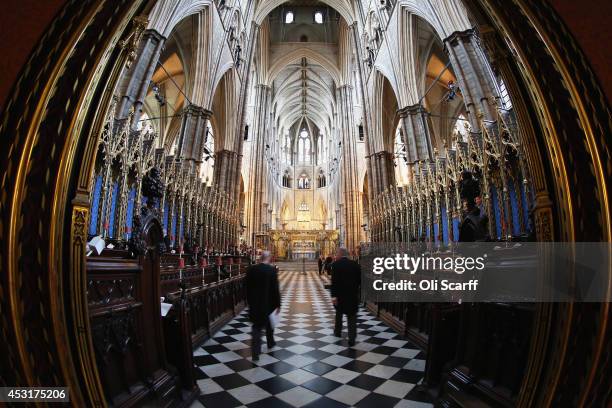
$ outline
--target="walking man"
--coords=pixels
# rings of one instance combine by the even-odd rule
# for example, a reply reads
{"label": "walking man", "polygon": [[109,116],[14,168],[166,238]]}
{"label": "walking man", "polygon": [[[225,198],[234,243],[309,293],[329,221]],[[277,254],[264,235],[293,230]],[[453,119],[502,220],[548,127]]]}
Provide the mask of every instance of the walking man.
{"label": "walking man", "polygon": [[332,302],[336,309],[334,335],[338,337],[342,337],[342,325],[343,315],[347,315],[347,322],[349,346],[354,346],[356,338],[356,324],[360,293],[361,275],[361,269],[358,263],[348,258],[348,250],[345,248],[338,248],[336,256],[336,261],[331,264],[331,273],[332,279],[331,290]]}
{"label": "walking man", "polygon": [[261,255],[261,259],[260,263],[251,266],[247,272],[246,280],[247,296],[247,300],[249,307],[249,317],[252,323],[252,340],[251,345],[253,361],[258,361],[261,350],[261,332],[265,327],[268,350],[275,346],[273,327],[271,325],[269,316],[273,312],[277,314],[280,312],[280,295],[278,278],[276,268],[270,263],[271,259],[271,255],[269,251],[263,251]]}

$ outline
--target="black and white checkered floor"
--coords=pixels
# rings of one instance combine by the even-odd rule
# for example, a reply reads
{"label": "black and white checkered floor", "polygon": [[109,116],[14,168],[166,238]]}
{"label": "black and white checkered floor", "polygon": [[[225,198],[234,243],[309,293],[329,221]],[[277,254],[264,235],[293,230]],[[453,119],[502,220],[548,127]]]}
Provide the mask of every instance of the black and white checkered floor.
{"label": "black and white checkered floor", "polygon": [[250,355],[250,324],[245,310],[194,353],[198,383],[203,395],[191,407],[225,408],[245,406],[250,407],[377,407],[432,407],[431,401],[414,387],[421,380],[425,366],[423,354],[400,337],[397,333],[363,309],[359,311],[357,345],[348,348],[345,325],[342,339],[333,336],[334,310],[328,293],[315,271],[300,275],[301,265],[283,264],[279,275],[282,295],[281,320],[274,333],[278,345],[267,351],[264,338],[262,353],[258,362],[252,362]]}

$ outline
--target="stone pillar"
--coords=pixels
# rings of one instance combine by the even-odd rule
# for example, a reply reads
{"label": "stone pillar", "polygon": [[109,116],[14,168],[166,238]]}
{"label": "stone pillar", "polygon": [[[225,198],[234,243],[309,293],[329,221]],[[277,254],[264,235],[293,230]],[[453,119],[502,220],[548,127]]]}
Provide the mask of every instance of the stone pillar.
{"label": "stone pillar", "polygon": [[215,152],[215,166],[214,177],[215,183],[221,191],[224,191],[231,195],[233,200],[235,191],[234,188],[236,181],[236,171],[237,153],[226,149]]}
{"label": "stone pillar", "polygon": [[344,237],[343,244],[351,251],[355,249],[359,244],[360,238],[361,218],[362,210],[358,176],[356,142],[353,132],[354,127],[352,111],[353,104],[352,99],[352,90],[349,85],[345,85],[338,88],[337,93],[338,104],[340,112],[339,119],[339,127],[342,137],[342,149],[343,153],[342,164],[342,189],[345,207],[344,212]]}
{"label": "stone pillar", "polygon": [[121,98],[117,111],[117,118],[126,118],[131,107],[134,106],[135,115],[133,121],[136,122],[140,116],[140,112],[150,84],[150,80],[157,66],[162,49],[165,43],[166,38],[153,29],[147,29],[143,33],[138,50],[136,60],[132,62],[131,66],[125,75],[120,86],[119,91]]}
{"label": "stone pillar", "polygon": [[372,166],[374,174],[372,179],[374,183],[373,190],[374,188],[374,196],[384,191],[386,188],[395,184],[395,180],[393,154],[387,151],[381,151],[372,155],[371,159],[373,162]]}
{"label": "stone pillar", "polygon": [[496,105],[499,97],[494,75],[474,30],[469,30],[454,33],[444,40],[445,48],[450,60],[468,112],[468,116],[473,132],[480,128],[478,115],[480,111],[484,115],[483,119],[492,121],[496,119]]}
{"label": "stone pillar", "polygon": [[191,104],[184,108],[179,136],[178,146],[176,155],[184,160],[191,160],[199,163],[202,161],[203,151],[206,140],[206,123],[212,112],[195,105]]}
{"label": "stone pillar", "polygon": [[[233,194],[232,196],[235,201],[236,207],[236,213],[243,211],[244,209],[240,207],[241,195],[243,191],[241,189],[242,183],[242,173],[241,173],[243,158],[243,154],[237,154],[235,164],[235,173],[236,175],[234,180],[235,184],[233,186]],[[242,150],[242,143],[240,146],[240,153]]]}
{"label": "stone pillar", "polygon": [[398,111],[402,125],[403,130],[402,134],[406,148],[409,163],[427,159],[433,160],[433,150],[428,125],[427,126],[426,112],[424,108],[420,103],[403,108]]}
{"label": "stone pillar", "polygon": [[249,187],[251,191],[248,209],[250,213],[248,224],[248,237],[252,244],[254,244],[254,237],[256,232],[262,230],[264,218],[263,207],[263,202],[265,190],[265,177],[266,173],[264,155],[266,135],[267,121],[269,114],[269,101],[271,94],[271,90],[269,86],[259,84],[256,88],[256,109],[253,130],[253,144],[251,160],[252,171],[250,173]]}
{"label": "stone pillar", "polygon": [[360,36],[357,21],[348,26],[352,34],[353,42],[353,49],[355,50],[357,65],[358,80],[361,85],[360,88],[363,107],[363,126],[365,137],[367,141],[366,146],[367,151],[366,156],[367,172],[369,191],[368,202],[370,206],[368,212],[372,215],[373,200],[377,193],[375,182],[374,165],[374,153],[370,148],[371,122],[369,114],[370,110],[369,105],[369,98],[365,87],[367,75],[364,71],[365,67],[363,62],[364,58],[362,51]]}
{"label": "stone pillar", "polygon": [[[188,104],[183,110],[178,138],[178,145],[175,155],[182,162],[181,167],[184,174],[183,179],[183,183],[189,184],[185,191],[196,188],[196,181],[198,177],[199,166],[202,161],[203,150],[206,134],[206,123],[209,116],[210,112],[196,105]],[[195,238],[192,235],[191,194],[185,194],[181,198],[179,210],[179,215],[177,221],[177,236],[179,245],[185,237]],[[185,186],[178,186],[179,189]],[[181,227],[183,231],[181,235]]]}

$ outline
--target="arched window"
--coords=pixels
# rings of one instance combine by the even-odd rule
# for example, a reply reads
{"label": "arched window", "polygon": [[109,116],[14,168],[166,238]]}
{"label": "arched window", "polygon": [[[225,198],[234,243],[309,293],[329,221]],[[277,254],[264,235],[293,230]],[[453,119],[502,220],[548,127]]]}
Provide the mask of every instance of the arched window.
{"label": "arched window", "polygon": [[215,150],[214,143],[214,136],[211,125],[210,121],[207,121],[206,126],[205,140],[202,159],[202,163],[200,167],[200,180],[207,182],[208,185],[211,185],[213,177],[214,165],[214,154]]}
{"label": "arched window", "polygon": [[322,188],[326,186],[326,178],[323,172],[321,171],[318,177],[317,182],[318,188]]}
{"label": "arched window", "polygon": [[282,179],[282,183],[283,187],[290,188],[291,188],[291,180],[290,175],[288,170],[286,170],[283,175]]}
{"label": "arched window", "polygon": [[[458,141],[467,142],[469,134],[471,130],[471,126],[469,122],[462,113],[460,114],[457,119],[454,126],[453,133]],[[454,145],[451,147],[456,148],[456,146]]]}
{"label": "arched window", "polygon": [[285,14],[285,20],[284,18],[285,24],[290,24],[294,22],[294,13],[291,11],[287,11]]}
{"label": "arched window", "polygon": [[310,181],[308,177],[305,173],[302,173],[300,176],[299,180],[298,178],[298,189],[310,189]]}
{"label": "arched window", "polygon": [[299,135],[298,144],[298,163],[310,163],[311,155],[311,142],[308,136],[308,132],[306,130],[302,130]]}
{"label": "arched window", "polygon": [[323,154],[323,145],[322,147],[323,142],[323,138],[322,134],[319,134],[318,140],[317,143],[317,162],[320,166],[321,165],[324,159]]}
{"label": "arched window", "polygon": [[314,22],[317,24],[323,24],[324,21],[323,14],[321,11],[316,11],[314,14]]}
{"label": "arched window", "polygon": [[396,130],[395,143],[395,160],[394,164],[395,170],[395,176],[398,186],[403,186],[408,184],[408,178],[409,170],[408,166],[407,149],[404,143],[402,135],[403,135],[401,124],[399,124]]}
{"label": "arched window", "polygon": [[505,109],[511,109],[512,107],[512,103],[506,86],[503,80],[500,77],[499,82],[500,95],[502,103],[502,104]]}
{"label": "arched window", "polygon": [[153,131],[153,128],[151,120],[149,119],[149,115],[145,112],[143,112],[140,118],[136,124],[136,129],[139,131],[143,130],[148,131]]}

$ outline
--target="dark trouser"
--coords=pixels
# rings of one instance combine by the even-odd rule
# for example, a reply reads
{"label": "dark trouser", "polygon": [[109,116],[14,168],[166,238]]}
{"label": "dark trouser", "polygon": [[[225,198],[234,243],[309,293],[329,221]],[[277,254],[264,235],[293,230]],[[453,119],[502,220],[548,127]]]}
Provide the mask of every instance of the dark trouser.
{"label": "dark trouser", "polygon": [[[353,313],[347,313],[347,320],[348,338],[350,342],[354,342],[356,338],[356,334],[357,312]],[[342,329],[343,317],[343,313],[337,309],[336,309],[334,334],[339,337],[341,337]]]}
{"label": "dark trouser", "polygon": [[274,336],[274,332],[268,319],[266,323],[262,325],[258,324],[253,324],[252,329],[252,337],[251,348],[253,357],[259,356],[261,352],[261,332],[265,325],[265,327],[267,344],[270,349],[274,343],[275,345]]}

